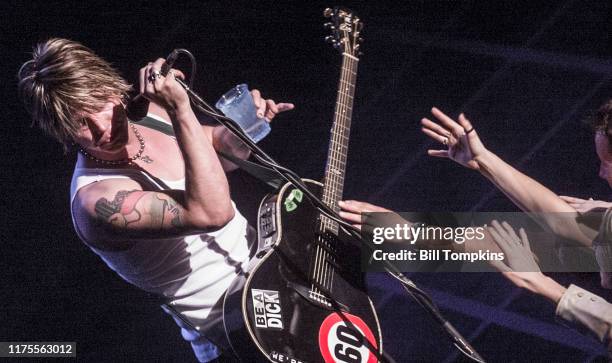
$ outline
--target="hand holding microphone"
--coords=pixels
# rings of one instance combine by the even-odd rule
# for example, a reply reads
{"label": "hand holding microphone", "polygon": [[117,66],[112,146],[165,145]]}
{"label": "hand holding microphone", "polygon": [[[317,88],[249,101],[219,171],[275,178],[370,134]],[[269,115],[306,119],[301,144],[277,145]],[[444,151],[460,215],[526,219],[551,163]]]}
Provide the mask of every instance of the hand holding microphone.
{"label": "hand holding microphone", "polygon": [[[126,113],[129,119],[133,121],[139,121],[147,115],[150,99],[146,97],[148,87],[149,93],[156,94],[155,87],[160,87],[162,78],[166,81],[166,76],[172,71],[171,75],[184,79],[184,74],[177,70],[172,70],[172,66],[176,61],[180,52],[175,48],[165,60],[161,58],[154,63],[150,63],[140,70],[140,93],[129,100],[126,109]],[[153,100],[157,102],[156,98],[149,95]],[[165,108],[166,104],[160,102]]]}

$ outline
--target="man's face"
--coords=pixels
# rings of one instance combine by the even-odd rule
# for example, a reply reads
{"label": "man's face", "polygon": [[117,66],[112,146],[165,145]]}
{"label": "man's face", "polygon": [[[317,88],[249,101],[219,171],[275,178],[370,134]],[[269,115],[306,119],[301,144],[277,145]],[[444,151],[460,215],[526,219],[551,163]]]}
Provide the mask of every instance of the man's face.
{"label": "man's face", "polygon": [[595,135],[595,141],[596,151],[600,161],[599,177],[605,180],[609,185],[612,189],[612,157],[610,145],[608,138],[605,133],[601,132],[597,132]]}
{"label": "man's face", "polygon": [[115,152],[120,150],[127,144],[128,138],[128,122],[124,107],[119,100],[114,100],[106,102],[101,110],[95,113],[85,113],[83,116],[83,125],[74,141],[89,152],[94,151]]}

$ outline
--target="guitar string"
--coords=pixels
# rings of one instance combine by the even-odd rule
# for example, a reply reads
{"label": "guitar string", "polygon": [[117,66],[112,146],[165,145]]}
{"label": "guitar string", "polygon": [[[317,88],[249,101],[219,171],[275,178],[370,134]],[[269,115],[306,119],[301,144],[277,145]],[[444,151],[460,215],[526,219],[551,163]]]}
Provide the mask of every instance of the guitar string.
{"label": "guitar string", "polygon": [[[313,286],[316,294],[320,294],[319,288],[320,286],[321,262],[323,258],[323,252],[321,248],[320,249],[320,245],[322,242],[322,236],[319,234],[317,234],[317,243],[316,247],[317,253],[317,259],[315,267],[316,269],[315,280]],[[320,224],[319,228],[322,229],[323,225],[321,221]]]}
{"label": "guitar string", "polygon": [[[323,193],[323,198],[325,203],[333,208],[333,205],[330,205],[331,199],[329,194],[333,190],[334,178],[333,171],[334,153],[335,135],[334,131],[339,120],[339,112],[342,108],[342,92],[337,98],[334,121],[331,131],[331,137],[330,141],[331,145],[330,151],[328,157],[329,161],[327,164],[326,176]],[[319,245],[317,245],[317,255],[322,257],[316,261],[316,272],[315,281],[321,286],[327,288],[326,283],[326,279],[328,271],[326,262],[327,254],[326,250]],[[346,61],[346,57],[343,56],[340,79],[338,88],[341,93],[343,77],[345,77]],[[329,223],[326,217],[321,215],[320,233],[325,233]],[[326,247],[328,246],[326,238],[319,234],[318,241]]]}
{"label": "guitar string", "polygon": [[[341,110],[338,126],[335,131],[335,138],[337,146],[334,150],[334,168],[338,171],[346,172],[346,163],[344,159],[346,158],[346,153],[342,153],[338,150],[348,142],[347,132],[347,128],[350,118],[347,117],[352,107],[351,106],[350,94],[351,86],[352,62],[350,57],[346,57],[347,61],[346,73],[342,79],[342,87],[340,88],[342,104],[343,108]],[[334,205],[340,197],[340,190],[343,186],[343,174],[334,173],[333,185],[335,194],[331,196]],[[334,267],[329,265],[327,267],[330,271],[329,276],[331,277],[326,282],[330,290],[333,285],[333,273]],[[338,225],[334,221],[330,221],[334,234],[338,234]]]}
{"label": "guitar string", "polygon": [[[345,55],[343,58],[345,65],[338,89],[339,108],[338,109],[339,113],[337,118],[338,122],[334,124],[332,131],[332,147],[330,151],[330,160],[329,166],[330,184],[328,198],[328,203],[337,211],[337,200],[340,196],[338,194],[339,190],[342,186],[342,171],[345,167],[339,164],[342,162],[342,154],[339,149],[344,141],[348,110],[350,109],[350,83],[351,65],[350,58]],[[324,262],[324,285],[330,292],[333,285],[333,272],[334,268],[330,261],[334,260],[332,247],[329,242],[325,239],[325,245],[332,253],[331,257],[327,251]],[[328,218],[325,218],[326,222],[329,229],[334,235],[338,233],[337,224]]]}
{"label": "guitar string", "polygon": [[[352,118],[352,114],[356,76],[355,67],[358,65],[353,57],[348,56],[349,61],[348,74],[349,72],[346,88],[347,93],[346,96],[348,100],[345,116],[345,121],[343,124],[344,129],[343,133],[346,150],[341,154],[342,158],[341,162],[342,164],[341,168],[343,171],[339,182],[341,190],[343,189],[346,170],[346,161],[348,153],[348,147],[350,132],[350,125]],[[332,287],[334,274],[332,274],[331,285]],[[336,224],[337,234],[340,227]],[[341,194],[336,197],[341,199]]]}
{"label": "guitar string", "polygon": [[[330,169],[329,172],[331,180],[331,187],[329,188],[328,203],[333,209],[337,211],[337,201],[338,197],[337,193],[340,186],[339,180],[340,176],[336,173],[341,171],[338,167],[339,158],[337,146],[343,141],[340,138],[343,126],[346,121],[346,112],[347,106],[346,101],[347,99],[344,90],[346,86],[346,81],[347,77],[350,73],[350,64],[346,55],[343,55],[343,62],[342,75],[339,82],[338,92],[339,92],[338,98],[339,102],[337,121],[334,125],[332,131],[332,138],[333,146],[330,153],[331,162],[329,164]],[[333,274],[333,269],[331,267],[328,259],[333,259],[333,256],[327,256],[324,262],[325,272],[325,278],[324,282],[328,291],[331,291],[331,281]],[[335,222],[326,217],[328,227],[332,234],[337,234]],[[329,251],[332,251],[330,243],[327,239],[325,244]]]}
{"label": "guitar string", "polygon": [[[341,121],[340,114],[335,114],[335,121],[331,129],[330,150],[328,157],[329,161],[327,165],[325,187],[326,196],[325,194],[326,204],[329,205],[333,210],[333,192],[336,186],[335,184],[336,176],[334,172],[335,168],[335,147],[337,140],[337,130],[338,126]],[[345,57],[343,57],[342,71],[338,86],[338,91],[340,93],[337,97],[336,113],[342,113],[343,106],[342,93],[341,94],[343,80],[345,73],[346,66]],[[329,289],[327,285],[329,271],[327,259],[330,257],[327,249],[324,249],[325,253],[323,263],[323,285],[328,291]],[[331,227],[330,221],[324,215],[323,218],[324,224],[323,233],[327,234]],[[325,248],[329,248],[329,244],[326,237],[323,239]]]}
{"label": "guitar string", "polygon": [[[343,142],[344,142],[346,149],[341,155],[342,157],[342,167],[343,173],[341,177],[340,186],[341,189],[344,189],[344,179],[346,175],[346,160],[348,155],[349,139],[351,127],[350,123],[351,123],[353,111],[353,106],[355,90],[355,85],[356,75],[355,68],[357,64],[354,58],[348,57],[350,66],[349,67],[349,80],[347,86],[347,90],[348,104],[346,116],[346,121],[344,124],[344,131],[343,129],[344,137]],[[330,286],[333,286],[334,280],[334,274],[332,273],[331,277]],[[339,193],[340,195],[336,198],[341,198],[343,193]],[[337,229],[339,227],[336,223]]]}
{"label": "guitar string", "polygon": [[[327,219],[322,214],[320,217],[320,228],[318,238],[320,245],[317,245],[317,248],[320,252],[321,260],[317,262],[317,280],[318,286],[323,286],[325,289],[325,276],[326,278],[325,259],[327,258],[325,248],[320,247],[322,245],[326,245],[324,234],[327,228]],[[333,131],[338,117],[335,114],[333,125],[331,129],[330,150],[328,156],[328,161],[325,176],[325,180],[323,192],[323,201],[329,206],[329,195],[333,181],[330,171],[333,161],[333,150],[334,138]],[[338,98],[335,106],[336,112],[339,106],[340,101]],[[339,82],[339,88],[343,75],[341,74]],[[342,69],[344,69],[344,59],[343,61]]]}
{"label": "guitar string", "polygon": [[[346,78],[348,74],[348,69],[349,65],[347,61],[347,57],[343,55],[343,62],[342,75],[339,82],[338,93],[338,101],[339,107],[336,108],[338,113],[336,116],[338,122],[335,123],[332,132],[332,148],[330,151],[330,156],[331,162],[329,163],[330,185],[329,191],[331,195],[328,195],[328,202],[332,207],[336,211],[337,193],[339,185],[338,177],[338,152],[337,147],[339,142],[341,142],[340,137],[342,125],[345,121],[346,106],[346,99],[344,90],[346,86]],[[329,284],[328,291],[331,287],[331,276],[333,276],[333,269],[330,269],[329,263],[326,259],[325,263],[326,275],[325,285]],[[334,224],[331,220],[326,219],[328,227],[333,235],[335,232]],[[332,246],[326,245],[329,249]]]}
{"label": "guitar string", "polygon": [[[326,178],[324,192],[323,196],[327,204],[337,211],[338,189],[343,187],[344,177],[342,170],[346,169],[346,157],[348,149],[348,136],[346,131],[350,130],[350,125],[346,127],[352,115],[352,103],[354,95],[355,75],[353,68],[355,58],[344,52],[342,70],[339,85],[339,92],[336,110],[336,119],[343,122],[334,122],[332,129],[332,145]],[[331,292],[333,284],[333,273],[334,267],[329,262],[333,257],[329,258],[328,250],[317,245],[314,272],[314,281]],[[324,233],[328,228],[335,234],[339,233],[338,224],[322,215],[320,230]],[[319,235],[319,242],[332,251],[328,240]],[[314,283],[310,287],[316,294],[321,295],[318,287],[315,288]]]}
{"label": "guitar string", "polygon": [[[331,204],[332,199],[329,194],[332,192],[334,185],[334,180],[335,178],[332,172],[334,160],[335,129],[339,119],[338,110],[341,109],[342,100],[339,94],[337,98],[336,108],[335,106],[334,124],[331,129],[330,150],[328,157],[329,161],[327,165],[325,185],[323,198],[325,203],[333,208]],[[320,266],[318,266],[321,270],[320,277],[322,274],[322,281],[318,282],[326,288],[327,288],[326,284],[327,270],[326,266],[327,264],[325,260],[328,256],[324,248],[323,250],[323,259]],[[343,79],[346,66],[345,57],[343,57],[341,74],[338,87],[340,92],[342,85],[342,79]],[[329,222],[325,216],[321,216],[322,225],[321,232],[325,233],[329,224]],[[319,240],[327,247],[327,243],[325,237]]]}
{"label": "guitar string", "polygon": [[[337,161],[342,165],[336,165],[337,170],[342,171],[334,181],[337,185],[335,189],[336,195],[333,197],[334,205],[337,205],[337,201],[341,196],[341,191],[344,187],[344,178],[346,171],[346,160],[348,152],[348,147],[351,117],[352,113],[354,88],[355,88],[353,67],[355,63],[353,59],[347,55],[347,77],[343,77],[344,84],[342,89],[342,93],[344,101],[344,105],[343,114],[344,122],[338,124],[338,134],[336,137],[339,148],[335,149],[335,153],[339,156]],[[334,266],[331,264],[330,269],[329,291],[332,290],[334,278]],[[335,235],[339,233],[339,227],[336,222],[332,221]],[[347,150],[341,153],[339,149],[344,145]]]}

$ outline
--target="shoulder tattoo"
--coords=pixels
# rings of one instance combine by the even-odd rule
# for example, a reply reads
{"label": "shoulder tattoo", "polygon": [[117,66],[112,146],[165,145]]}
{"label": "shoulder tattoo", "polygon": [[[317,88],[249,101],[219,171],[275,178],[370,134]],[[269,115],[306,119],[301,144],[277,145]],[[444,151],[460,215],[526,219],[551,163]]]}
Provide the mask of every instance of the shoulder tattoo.
{"label": "shoulder tattoo", "polygon": [[[95,210],[96,216],[100,222],[105,222],[117,227],[127,227],[131,224],[142,222],[141,227],[149,227],[153,229],[161,229],[168,223],[173,227],[183,227],[182,210],[177,202],[168,196],[162,193],[153,193],[137,190],[127,191],[123,190],[117,192],[113,200],[109,200],[105,198],[100,198],[95,205]],[[146,214],[149,218],[143,218]]]}

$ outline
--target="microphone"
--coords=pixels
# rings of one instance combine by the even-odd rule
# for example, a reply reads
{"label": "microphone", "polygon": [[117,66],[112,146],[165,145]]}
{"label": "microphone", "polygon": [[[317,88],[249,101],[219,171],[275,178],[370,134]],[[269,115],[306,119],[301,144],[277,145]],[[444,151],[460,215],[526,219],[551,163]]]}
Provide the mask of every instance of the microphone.
{"label": "microphone", "polygon": [[179,55],[179,51],[178,49],[174,49],[168,56],[160,71],[163,76],[166,76],[176,61]]}
{"label": "microphone", "polygon": [[[148,99],[141,94],[137,94],[128,101],[126,108],[126,113],[128,117],[131,121],[137,122],[143,119],[147,115],[150,102]],[[178,58],[179,52],[176,48],[169,54],[160,71],[163,76],[166,76]]]}
{"label": "microphone", "polygon": [[141,121],[147,115],[150,102],[146,97],[142,96],[142,94],[139,94],[134,97],[131,97],[127,104],[125,111],[127,116],[129,120],[136,122]]}

